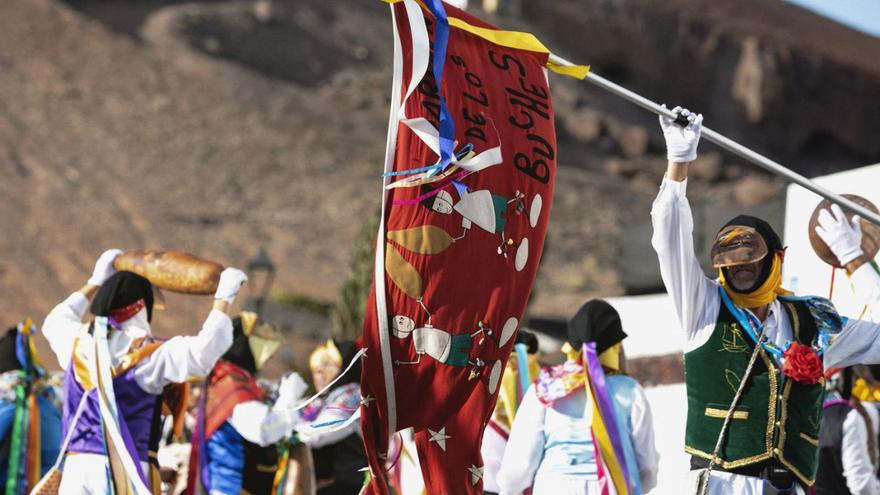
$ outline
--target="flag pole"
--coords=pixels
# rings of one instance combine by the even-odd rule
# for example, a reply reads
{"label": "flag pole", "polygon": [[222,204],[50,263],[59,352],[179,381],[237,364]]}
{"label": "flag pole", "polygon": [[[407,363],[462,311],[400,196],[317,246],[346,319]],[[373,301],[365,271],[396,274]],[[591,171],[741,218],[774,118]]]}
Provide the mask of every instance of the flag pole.
{"label": "flag pole", "polygon": [[[850,200],[823,187],[782,165],[742,145],[707,127],[702,126],[702,137],[724,149],[741,157],[768,171],[784,178],[788,181],[799,185],[859,215],[866,220],[880,226],[880,215]],[[585,80],[603,89],[654,113],[674,119],[678,116],[673,112],[642,96],[604,78],[590,71],[587,75]],[[563,66],[574,66],[575,64],[551,53],[550,61]]]}

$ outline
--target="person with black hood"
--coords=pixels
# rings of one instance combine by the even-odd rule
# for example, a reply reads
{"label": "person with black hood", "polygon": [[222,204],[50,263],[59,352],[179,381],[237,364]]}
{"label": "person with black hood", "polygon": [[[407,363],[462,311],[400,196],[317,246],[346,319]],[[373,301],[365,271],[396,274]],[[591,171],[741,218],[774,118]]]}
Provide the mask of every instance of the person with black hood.
{"label": "person with black hood", "polygon": [[357,495],[363,486],[364,476],[362,469],[368,466],[360,432],[360,421],[352,421],[353,414],[357,412],[362,402],[368,403],[371,399],[360,395],[360,364],[354,364],[343,376],[344,367],[355,359],[358,349],[356,343],[351,341],[338,342],[331,339],[315,349],[310,355],[309,364],[315,388],[319,391],[327,389],[322,396],[300,412],[300,422],[295,428],[297,439],[311,448],[314,461],[315,476],[318,495]]}
{"label": "person with black hood", "polygon": [[[154,296],[152,284],[145,278],[132,272],[116,272],[112,264],[122,251],[110,250],[101,254],[87,283],[52,310],[45,320],[43,331],[63,370],[65,394],[60,494],[103,494],[113,492],[145,495],[159,489],[153,456],[158,443],[161,397],[167,385],[184,383],[189,377],[206,376],[232,343],[232,324],[227,312],[247,276],[239,270],[227,267],[221,274],[212,309],[199,333],[194,336],[178,336],[165,341],[154,339],[151,330]],[[84,325],[81,321],[92,298],[90,309],[95,319]]]}
{"label": "person with black hood", "polygon": [[508,360],[501,381],[496,405],[483,434],[481,453],[484,467],[483,476],[483,486],[485,495],[492,495],[501,492],[496,480],[500,468],[512,424],[519,406],[528,388],[537,376],[540,370],[537,355],[539,348],[538,340],[535,334],[522,329],[517,331],[514,347]]}
{"label": "person with black hood", "polygon": [[[530,488],[533,495],[579,494],[588,495],[603,493],[603,484],[612,481],[603,475],[603,467],[609,460],[601,452],[602,437],[597,437],[596,418],[602,415],[596,407],[595,392],[603,389],[610,398],[613,417],[602,417],[601,422],[613,422],[618,433],[616,439],[621,447],[617,461],[626,466],[628,492],[637,495],[650,491],[656,484],[658,457],[654,442],[651,409],[643,390],[637,381],[621,372],[624,367],[622,341],[626,336],[617,311],[604,300],[591,300],[584,304],[568,323],[567,341],[562,350],[566,357],[564,364],[541,370],[533,385],[529,387],[517,411],[497,477],[497,483],[502,494],[520,494]],[[595,362],[584,350],[594,352]]]}
{"label": "person with black hood", "polygon": [[36,483],[51,467],[58,454],[61,431],[60,395],[50,381],[50,377],[40,363],[32,340],[37,330],[29,318],[23,322],[8,329],[0,340],[0,489],[8,493],[29,493]]}
{"label": "person with black hood", "polygon": [[691,482],[698,493],[725,494],[779,493],[802,494],[814,483],[819,461],[818,438],[822,412],[825,369],[880,362],[880,325],[841,317],[830,302],[820,297],[795,297],[781,287],[781,269],[786,249],[768,222],[742,214],[724,225],[715,238],[710,254],[718,279],[706,277],[694,251],[692,215],[686,196],[689,163],[696,159],[703,117],[677,107],[678,122],[661,116],[660,123],[666,141],[669,164],[651,213],[654,229],[652,243],[660,262],[661,274],[686,336],[684,360],[688,403],[685,449],[691,456]]}
{"label": "person with black hood", "polygon": [[207,493],[218,495],[236,495],[240,493],[255,495],[267,495],[273,492],[278,464],[278,449],[276,444],[291,432],[298,421],[296,407],[307,387],[302,378],[295,372],[281,380],[278,392],[278,398],[271,407],[266,402],[266,393],[258,386],[255,376],[283,342],[283,336],[269,325],[259,322],[257,314],[243,311],[233,322],[233,344],[217,364],[208,379],[207,392],[203,394],[190,458],[187,494]]}
{"label": "person with black hood", "polygon": [[876,438],[873,433],[872,422],[863,404],[852,396],[853,380],[853,368],[831,369],[826,374],[826,394],[823,404],[822,421],[819,436],[819,464],[814,489],[815,495],[873,495],[880,494],[880,480],[876,477],[877,463]]}

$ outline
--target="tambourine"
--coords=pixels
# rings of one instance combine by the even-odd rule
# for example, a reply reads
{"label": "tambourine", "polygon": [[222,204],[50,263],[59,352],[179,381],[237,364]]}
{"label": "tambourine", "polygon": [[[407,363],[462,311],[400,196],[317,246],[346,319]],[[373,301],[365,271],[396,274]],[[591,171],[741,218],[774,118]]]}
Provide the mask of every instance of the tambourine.
{"label": "tambourine", "polygon": [[[819,212],[823,209],[829,209],[832,203],[826,199],[819,203],[812,215],[809,222],[808,233],[811,245],[818,257],[828,264],[838,268],[842,267],[838,259],[815,231],[818,221]],[[862,234],[861,246],[864,253],[869,259],[874,259],[880,249],[880,227],[862,218],[860,222]],[[868,200],[860,196],[844,193],[844,197],[878,214],[878,208]],[[855,214],[844,208],[845,213],[848,219],[852,219]]]}

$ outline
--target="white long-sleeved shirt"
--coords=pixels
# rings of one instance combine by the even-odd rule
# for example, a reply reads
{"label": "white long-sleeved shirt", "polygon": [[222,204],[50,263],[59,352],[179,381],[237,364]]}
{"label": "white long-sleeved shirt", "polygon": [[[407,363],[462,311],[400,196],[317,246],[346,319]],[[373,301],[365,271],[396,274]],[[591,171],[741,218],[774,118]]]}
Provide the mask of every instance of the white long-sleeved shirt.
{"label": "white long-sleeved shirt", "polygon": [[[601,493],[594,489],[598,478],[591,432],[592,410],[585,393],[574,393],[547,407],[538,400],[533,384],[527,391],[517,411],[496,481],[501,494],[517,495],[530,487],[534,495],[558,494],[561,483],[573,490],[564,493],[577,493],[588,495]],[[643,492],[648,492],[655,486],[659,459],[654,442],[653,423],[649,404],[642,388],[632,378],[622,375],[607,376],[609,392],[629,430]]]}
{"label": "white long-sleeved shirt", "polygon": [[859,317],[876,323],[880,323],[880,275],[871,263],[866,263],[860,267],[850,275],[850,280],[857,298],[864,306],[864,314]]}
{"label": "white long-sleeved shirt", "polygon": [[842,433],[841,448],[843,472],[847,486],[853,495],[880,495],[880,481],[876,476],[868,450],[868,429],[865,420],[857,410],[853,409],[847,413],[842,426]]}
{"label": "white long-sleeved shirt", "polygon": [[233,409],[232,414],[228,420],[233,427],[245,440],[263,447],[276,443],[292,432],[294,428],[300,421],[299,413],[293,410],[293,405],[279,400],[271,407],[261,401],[249,401],[238,404]]}
{"label": "white long-sleeved shirt", "polygon": [[[722,303],[717,280],[708,278],[703,271],[695,254],[693,242],[693,220],[689,204],[685,195],[687,181],[679,182],[664,179],[652,209],[652,219],[654,230],[652,244],[658,255],[662,278],[675,307],[680,324],[686,336],[685,352],[693,350],[707,342],[715,328]],[[833,337],[823,356],[825,368],[850,366],[856,364],[880,364],[880,326],[864,320],[848,319],[838,334]],[[770,304],[767,318],[763,323],[768,338],[780,348],[792,337],[792,325],[787,314],[777,299]]]}
{"label": "white long-sleeved shirt", "polygon": [[[232,343],[232,321],[223,311],[211,310],[198,334],[194,336],[177,336],[168,340],[136,367],[134,374],[135,382],[146,392],[156,395],[161,394],[164,386],[170,383],[181,383],[189,378],[206,376],[220,357],[228,350]],[[81,293],[75,292],[53,309],[46,318],[42,330],[58,360],[59,366],[64,370],[70,364],[76,338],[91,338],[82,322],[89,300]]]}

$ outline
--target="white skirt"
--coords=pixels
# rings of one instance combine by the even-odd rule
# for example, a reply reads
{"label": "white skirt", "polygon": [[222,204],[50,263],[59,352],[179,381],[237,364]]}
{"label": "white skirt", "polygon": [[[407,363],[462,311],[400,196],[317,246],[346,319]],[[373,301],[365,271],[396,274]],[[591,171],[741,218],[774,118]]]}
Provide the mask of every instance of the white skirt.
{"label": "white skirt", "polygon": [[[741,475],[725,472],[713,471],[710,478],[707,495],[762,495],[764,480],[754,477]],[[696,489],[698,481],[699,471],[690,471],[688,481],[688,486],[692,488],[689,493],[696,494]],[[807,495],[799,484],[797,484],[796,493],[799,495]]]}
{"label": "white skirt", "polygon": [[532,490],[532,495],[601,495],[601,490],[598,480],[587,480],[575,478],[570,478],[543,476],[545,477],[536,477]]}
{"label": "white skirt", "polygon": [[[77,453],[67,455],[63,464],[61,481],[58,494],[63,495],[105,495],[110,493],[108,485],[108,460],[105,455]],[[141,468],[148,473],[148,463],[142,463]],[[147,482],[149,487],[149,478]]]}

